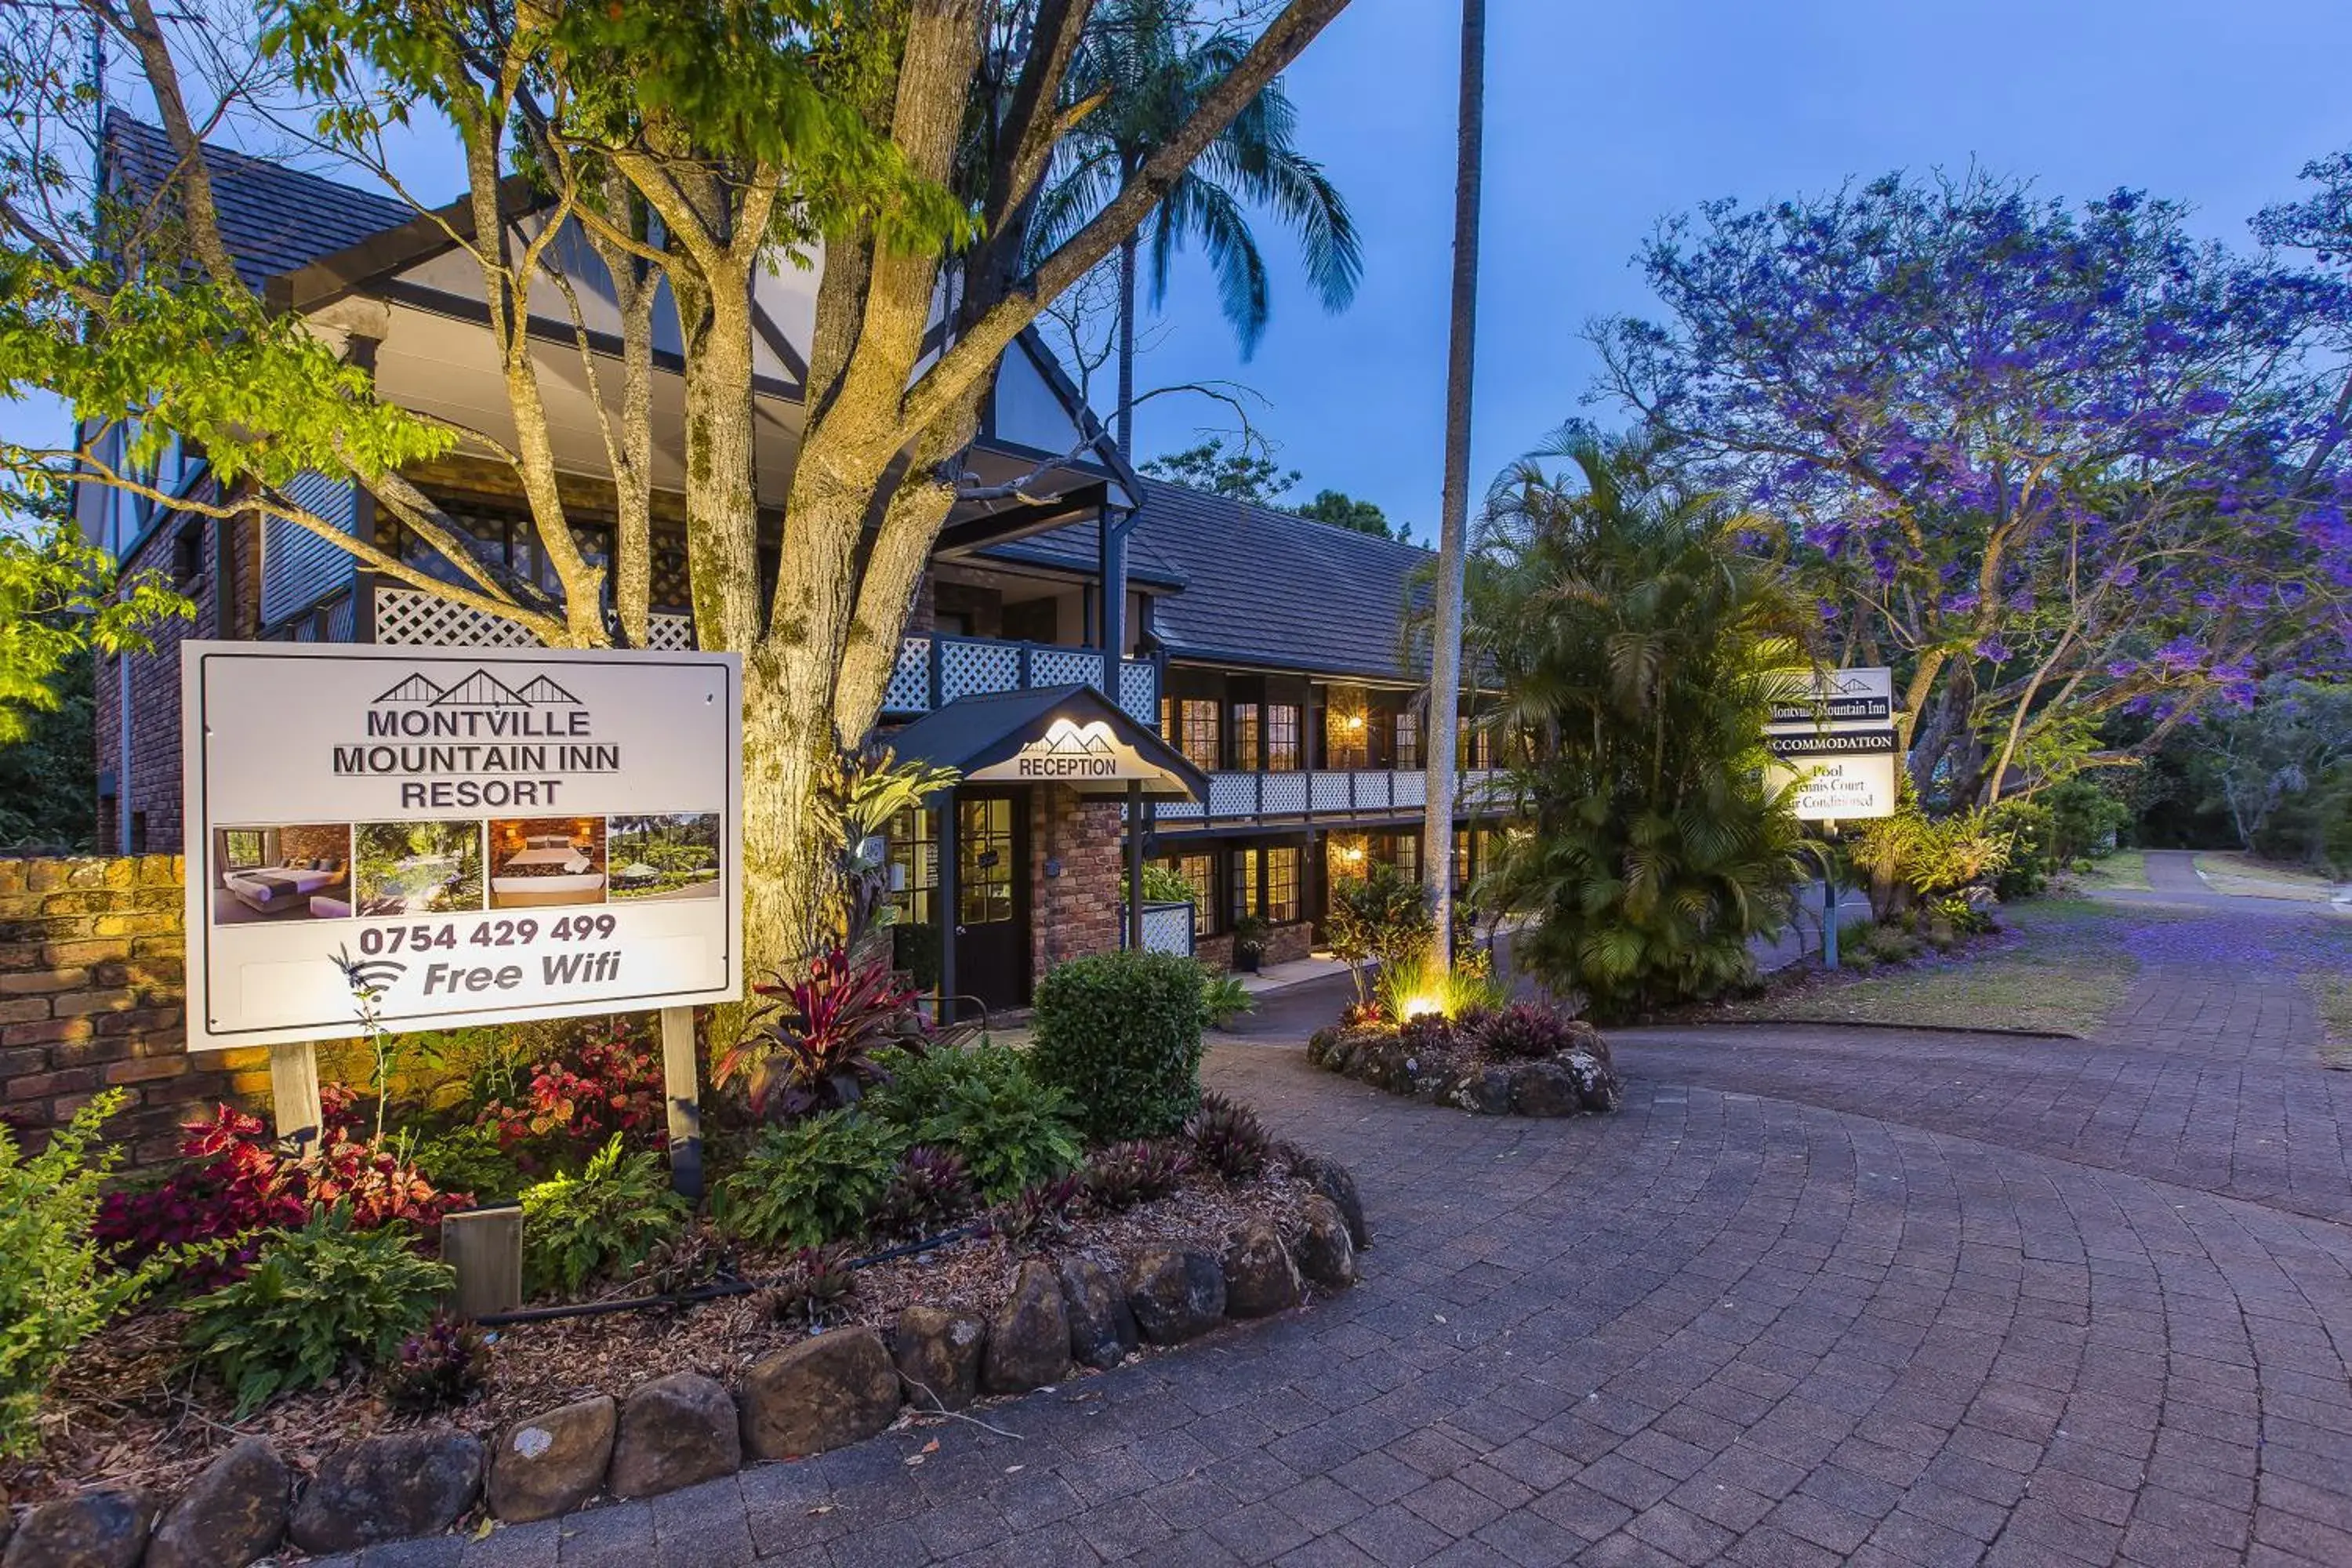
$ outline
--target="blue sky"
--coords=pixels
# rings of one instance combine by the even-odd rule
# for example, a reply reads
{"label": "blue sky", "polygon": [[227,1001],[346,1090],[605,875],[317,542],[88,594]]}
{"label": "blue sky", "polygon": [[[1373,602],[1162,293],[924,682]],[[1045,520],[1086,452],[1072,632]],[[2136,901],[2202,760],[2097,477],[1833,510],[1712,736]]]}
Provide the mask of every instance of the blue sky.
{"label": "blue sky", "polygon": [[[1475,435],[1475,484],[1578,412],[1594,367],[1580,333],[1591,316],[1648,308],[1630,257],[1659,217],[1718,195],[1765,201],[1902,167],[1983,165],[2033,177],[2042,192],[2077,198],[2128,184],[2193,204],[2204,232],[2242,245],[2254,209],[2292,195],[2304,161],[2352,142],[2351,10],[2337,0],[2241,0],[2229,7],[2176,0],[1635,0],[1630,4],[1490,0],[1487,156]],[[1241,362],[1200,258],[1183,258],[1139,384],[1232,379],[1264,395],[1255,419],[1303,477],[1292,500],[1328,486],[1373,500],[1427,540],[1438,511],[1459,8],[1449,0],[1355,0],[1289,73],[1306,153],[1323,161],[1354,207],[1368,257],[1354,308],[1326,316],[1298,280],[1288,237],[1269,226],[1263,235],[1276,279],[1273,322],[1254,361]],[[1139,411],[1139,454],[1185,447],[1231,415],[1199,399],[1169,397]],[[55,406],[0,408],[12,431],[51,438]],[[425,193],[455,194],[455,169],[437,180],[422,148],[409,172]]]}
{"label": "blue sky", "polygon": [[[1635,0],[1627,4],[1489,0],[1486,167],[1474,432],[1476,486],[1574,413],[1594,369],[1580,332],[1592,315],[1647,310],[1649,297],[1628,260],[1659,217],[1720,195],[1754,202],[1832,187],[1848,176],[1968,163],[2032,177],[2043,194],[2080,198],[2127,184],[2192,204],[2200,231],[2242,245],[2253,210],[2293,195],[2304,162],[2352,142],[2351,7],[2312,0]],[[1327,485],[1370,499],[1430,537],[1439,501],[1459,10],[1448,0],[1355,0],[1289,73],[1304,151],[1324,163],[1349,201],[1366,237],[1366,278],[1350,311],[1326,317],[1297,280],[1288,239],[1267,236],[1277,283],[1274,321],[1253,363],[1240,363],[1200,258],[1188,258],[1139,385],[1230,376],[1253,385],[1271,405],[1256,416],[1302,477],[1294,500]],[[1139,411],[1139,454],[1191,445],[1196,426],[1230,423],[1222,409],[1166,397]]]}

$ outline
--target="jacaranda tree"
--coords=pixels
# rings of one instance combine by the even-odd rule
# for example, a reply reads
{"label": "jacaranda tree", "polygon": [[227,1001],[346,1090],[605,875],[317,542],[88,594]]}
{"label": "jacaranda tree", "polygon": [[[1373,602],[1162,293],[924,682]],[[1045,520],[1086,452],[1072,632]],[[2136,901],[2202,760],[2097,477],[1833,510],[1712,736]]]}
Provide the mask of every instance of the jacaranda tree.
{"label": "jacaranda tree", "polygon": [[1498,676],[1504,695],[1497,719],[1523,763],[1513,771],[1514,827],[1475,895],[1481,904],[1534,918],[1515,945],[1517,959],[1556,989],[1581,991],[1602,1015],[1621,1015],[1718,992],[1751,972],[1750,940],[1783,926],[1799,874],[1797,826],[1786,799],[1766,784],[1762,727],[1775,693],[1811,669],[1805,637],[1811,611],[1766,543],[1779,532],[1767,521],[1663,475],[1637,445],[1614,449],[1582,437],[1519,463],[1496,484],[1470,577],[1465,662]]}
{"label": "jacaranda tree", "polygon": [[1894,664],[1909,768],[1924,794],[1956,806],[1986,804],[2126,755],[2098,742],[2101,720],[2126,710],[2149,714],[2143,751],[2214,698],[2244,700],[2263,673],[2342,666],[2352,639],[2352,541],[2341,440],[2352,391],[2342,359],[2352,300],[2334,276],[2190,239],[2179,206],[2126,191],[2078,208],[2033,197],[2023,184],[1974,171],[1963,177],[1887,177],[1830,195],[1751,209],[1721,201],[1665,223],[1638,258],[1664,312],[1597,328],[1608,390],[1717,485],[1791,522],[1843,662]]}

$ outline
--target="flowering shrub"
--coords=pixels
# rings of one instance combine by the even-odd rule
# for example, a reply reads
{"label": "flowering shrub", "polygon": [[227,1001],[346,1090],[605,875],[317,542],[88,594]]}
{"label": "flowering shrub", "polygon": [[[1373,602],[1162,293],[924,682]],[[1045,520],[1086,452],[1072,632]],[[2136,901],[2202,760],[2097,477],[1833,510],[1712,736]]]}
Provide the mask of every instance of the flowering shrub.
{"label": "flowering shrub", "polygon": [[634,1041],[624,1024],[614,1023],[609,1033],[599,1032],[553,1056],[532,1063],[528,1086],[516,1103],[495,1098],[483,1106],[478,1120],[509,1151],[568,1152],[575,1148],[600,1148],[616,1133],[632,1145],[659,1146],[666,1137],[667,1121],[661,1064],[656,1053]]}
{"label": "flowering shrub", "polygon": [[364,1230],[404,1220],[429,1237],[444,1214],[471,1205],[470,1194],[441,1192],[386,1148],[354,1137],[347,1128],[331,1126],[319,1151],[307,1158],[289,1154],[268,1140],[259,1119],[221,1104],[209,1117],[184,1123],[181,1165],[158,1185],[108,1194],[100,1209],[92,1235],[121,1264],[132,1267],[162,1252],[197,1249],[181,1267],[181,1283],[194,1289],[213,1289],[241,1277],[255,1255],[248,1239],[271,1229],[299,1230],[315,1209],[347,1205],[352,1228]]}

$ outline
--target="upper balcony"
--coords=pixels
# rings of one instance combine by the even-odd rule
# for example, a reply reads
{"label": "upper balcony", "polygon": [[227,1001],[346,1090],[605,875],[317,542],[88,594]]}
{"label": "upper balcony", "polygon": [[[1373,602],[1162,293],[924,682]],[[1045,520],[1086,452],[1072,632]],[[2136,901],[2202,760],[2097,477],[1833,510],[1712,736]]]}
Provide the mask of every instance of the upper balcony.
{"label": "upper balcony", "polygon": [[[1191,803],[1162,803],[1155,807],[1156,822],[1164,833],[1248,823],[1255,824],[1372,822],[1422,810],[1426,799],[1426,774],[1417,770],[1324,770],[1270,772],[1218,771],[1209,774],[1210,789],[1205,800]],[[1486,803],[1501,776],[1496,769],[1474,769],[1458,773],[1456,807],[1466,812]]]}
{"label": "upper balcony", "polygon": [[[905,638],[882,707],[886,719],[925,714],[961,697],[1081,683],[1107,690],[1105,657],[1100,649],[924,633]],[[489,647],[529,647],[535,639],[515,624],[414,589],[377,585],[374,603],[376,641],[383,644]],[[1157,727],[1161,669],[1154,659],[1118,660],[1118,704],[1142,724]],[[693,647],[692,620],[687,616],[657,613],[651,617],[650,646],[656,649],[680,649]]]}

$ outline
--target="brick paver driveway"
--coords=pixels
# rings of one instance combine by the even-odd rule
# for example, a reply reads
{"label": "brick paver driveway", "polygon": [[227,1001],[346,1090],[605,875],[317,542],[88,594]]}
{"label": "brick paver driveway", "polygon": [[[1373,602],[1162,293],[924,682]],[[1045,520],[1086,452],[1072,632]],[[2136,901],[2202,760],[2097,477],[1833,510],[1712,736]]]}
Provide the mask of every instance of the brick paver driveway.
{"label": "brick paver driveway", "polygon": [[1633,1094],[1619,1117],[1549,1124],[1468,1118],[1402,1103],[1309,1070],[1295,1048],[1221,1045],[1209,1076],[1357,1169],[1379,1232],[1361,1288],[1308,1312],[982,1414],[1007,1435],[961,1423],[548,1525],[370,1554],[369,1562],[824,1564],[1362,1563],[2352,1563],[2352,1194],[2341,1138],[2352,1079],[2315,1066],[2316,1023],[2294,978],[2307,934],[2234,908],[2199,904],[2151,939],[2139,986],[2105,1038],[2091,1043],[1832,1031],[1631,1032],[1620,1045]]}

